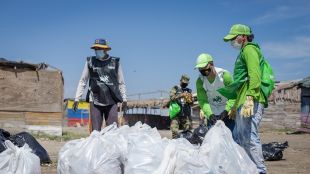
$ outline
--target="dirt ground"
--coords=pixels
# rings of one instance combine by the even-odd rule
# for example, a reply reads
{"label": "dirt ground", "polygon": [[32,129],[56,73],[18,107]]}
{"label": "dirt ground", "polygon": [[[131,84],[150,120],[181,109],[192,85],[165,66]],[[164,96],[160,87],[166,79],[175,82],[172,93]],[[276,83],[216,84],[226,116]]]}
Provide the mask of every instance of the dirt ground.
{"label": "dirt ground", "polygon": [[[279,161],[267,161],[266,163],[269,174],[310,174],[310,134],[288,134],[282,131],[265,131],[260,133],[261,139],[263,143],[274,142],[272,141],[282,142],[287,141],[289,142],[289,146],[284,152],[283,160]],[[60,149],[66,142],[64,141],[53,141],[49,140],[39,139],[39,141],[44,147],[48,152],[53,162],[53,164],[49,166],[42,166],[42,174],[52,174],[57,173],[57,163],[58,153]],[[87,128],[70,128],[66,131],[72,131],[83,134],[87,133]],[[170,131],[168,130],[159,130],[160,134],[164,137],[171,138]]]}

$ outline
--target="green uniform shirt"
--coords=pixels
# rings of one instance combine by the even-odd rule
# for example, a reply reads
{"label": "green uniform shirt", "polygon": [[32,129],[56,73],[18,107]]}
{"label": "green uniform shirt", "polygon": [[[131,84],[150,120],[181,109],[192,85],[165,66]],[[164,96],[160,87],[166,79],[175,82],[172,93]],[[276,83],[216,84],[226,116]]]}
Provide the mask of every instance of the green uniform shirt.
{"label": "green uniform shirt", "polygon": [[[208,100],[208,95],[206,91],[203,86],[203,82],[201,78],[199,76],[197,80],[196,80],[197,98],[199,105],[208,120],[213,113],[210,104]],[[224,70],[223,76],[223,80],[224,86],[226,86],[232,83],[232,78],[229,72],[225,71]],[[231,99],[228,99],[226,103],[225,110],[229,112],[233,106],[235,100]],[[209,82],[211,83],[210,80]],[[211,90],[210,92],[212,92]]]}
{"label": "green uniform shirt", "polygon": [[261,53],[259,49],[258,45],[252,43],[244,46],[241,50],[239,55],[236,60],[234,72],[234,80],[239,78],[238,77],[238,68],[235,67],[242,67],[246,69],[247,75],[247,80],[243,82],[242,82],[241,86],[237,91],[237,98],[235,104],[236,108],[239,108],[245,102],[246,98],[246,96],[253,96],[254,100],[264,104],[266,102],[263,95],[262,91],[260,90],[261,80],[261,76],[260,61]]}

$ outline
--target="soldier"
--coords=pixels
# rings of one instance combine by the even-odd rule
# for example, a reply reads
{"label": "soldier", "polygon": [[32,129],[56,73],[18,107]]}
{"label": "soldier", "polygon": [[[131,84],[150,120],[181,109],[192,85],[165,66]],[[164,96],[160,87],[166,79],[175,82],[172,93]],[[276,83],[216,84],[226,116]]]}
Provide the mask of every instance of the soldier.
{"label": "soldier", "polygon": [[180,82],[180,85],[177,85],[172,88],[170,92],[170,102],[177,102],[181,109],[177,116],[171,119],[171,126],[172,138],[176,138],[177,135],[179,131],[179,129],[185,130],[189,130],[191,126],[190,120],[191,114],[191,106],[193,102],[192,99],[192,90],[189,88],[187,88],[190,78],[186,75],[182,75]]}

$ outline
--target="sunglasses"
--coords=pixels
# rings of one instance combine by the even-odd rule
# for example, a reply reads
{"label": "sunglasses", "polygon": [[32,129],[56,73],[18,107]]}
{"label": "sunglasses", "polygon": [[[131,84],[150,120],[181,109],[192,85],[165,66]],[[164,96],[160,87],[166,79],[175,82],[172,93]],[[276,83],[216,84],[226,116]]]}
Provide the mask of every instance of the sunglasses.
{"label": "sunglasses", "polygon": [[211,68],[207,68],[205,69],[199,69],[199,71],[206,71],[210,72],[211,70]]}

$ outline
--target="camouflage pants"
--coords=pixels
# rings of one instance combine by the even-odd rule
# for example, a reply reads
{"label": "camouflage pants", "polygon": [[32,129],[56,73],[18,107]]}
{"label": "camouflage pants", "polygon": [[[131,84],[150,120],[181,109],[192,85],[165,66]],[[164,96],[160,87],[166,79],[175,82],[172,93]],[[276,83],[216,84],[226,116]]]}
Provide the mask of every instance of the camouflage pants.
{"label": "camouflage pants", "polygon": [[177,136],[177,133],[178,135],[180,129],[184,130],[182,131],[189,130],[190,128],[190,121],[188,117],[176,117],[171,120],[171,122],[170,129],[172,133],[172,137],[174,140]]}

